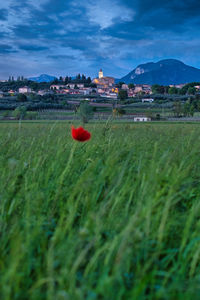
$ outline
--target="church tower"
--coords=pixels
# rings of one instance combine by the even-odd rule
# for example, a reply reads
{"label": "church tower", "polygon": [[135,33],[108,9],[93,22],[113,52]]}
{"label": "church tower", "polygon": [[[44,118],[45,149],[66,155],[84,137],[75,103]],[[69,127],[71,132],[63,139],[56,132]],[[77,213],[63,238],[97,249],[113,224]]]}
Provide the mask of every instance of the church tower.
{"label": "church tower", "polygon": [[100,69],[99,74],[99,79],[103,78],[104,76],[103,77],[103,73],[102,69]]}

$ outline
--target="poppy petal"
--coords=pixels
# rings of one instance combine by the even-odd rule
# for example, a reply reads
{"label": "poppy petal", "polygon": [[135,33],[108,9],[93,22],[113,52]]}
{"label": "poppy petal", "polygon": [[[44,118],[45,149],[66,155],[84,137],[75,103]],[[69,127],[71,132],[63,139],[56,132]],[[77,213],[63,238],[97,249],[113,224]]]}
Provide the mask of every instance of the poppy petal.
{"label": "poppy petal", "polygon": [[71,130],[72,138],[80,142],[84,142],[89,140],[91,137],[91,133],[86,130],[82,127],[76,128],[73,126],[72,125]]}

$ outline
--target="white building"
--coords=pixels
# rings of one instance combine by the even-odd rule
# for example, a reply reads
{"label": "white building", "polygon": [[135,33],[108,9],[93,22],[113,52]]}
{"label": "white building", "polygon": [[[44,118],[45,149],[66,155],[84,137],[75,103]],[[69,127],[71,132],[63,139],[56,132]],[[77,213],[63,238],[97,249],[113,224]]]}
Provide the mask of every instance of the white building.
{"label": "white building", "polygon": [[134,117],[134,122],[150,122],[151,120],[151,118],[144,116],[136,116],[138,117]]}
{"label": "white building", "polygon": [[37,94],[41,96],[48,95],[49,94],[53,94],[53,91],[47,90],[39,90]]}
{"label": "white building", "polygon": [[76,85],[78,86],[76,87],[80,88],[84,88],[84,84],[81,83]]}
{"label": "white building", "polygon": [[143,100],[142,98],[142,103],[148,102],[149,103],[153,103],[154,101],[155,100],[151,98],[147,99],[149,98],[144,98]]}
{"label": "white building", "polygon": [[69,84],[67,85],[70,89],[74,89],[75,85],[76,84]]}
{"label": "white building", "polygon": [[27,93],[31,93],[32,91],[32,89],[26,86],[25,87],[19,88],[19,93],[23,94]]}
{"label": "white building", "polygon": [[74,89],[75,87],[80,88],[84,88],[84,84],[81,83],[77,84],[71,83],[67,85],[67,87],[68,85],[70,89]]}
{"label": "white building", "polygon": [[58,90],[63,89],[67,86],[63,85],[51,85],[50,88],[52,90]]}
{"label": "white building", "polygon": [[122,84],[122,89],[124,90],[128,90],[129,89],[128,84]]}
{"label": "white building", "polygon": [[79,92],[84,95],[89,95],[91,92],[91,90],[89,89],[80,89]]}
{"label": "white building", "polygon": [[102,69],[100,69],[99,74],[99,79],[103,78],[104,77]]}

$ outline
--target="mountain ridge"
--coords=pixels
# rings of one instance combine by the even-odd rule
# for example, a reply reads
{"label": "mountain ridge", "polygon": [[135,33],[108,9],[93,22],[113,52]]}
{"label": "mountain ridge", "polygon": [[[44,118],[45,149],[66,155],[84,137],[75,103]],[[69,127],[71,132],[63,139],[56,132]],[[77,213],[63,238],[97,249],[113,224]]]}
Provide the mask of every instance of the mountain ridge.
{"label": "mountain ridge", "polygon": [[40,76],[36,77],[32,77],[28,78],[29,80],[34,81],[39,83],[44,82],[50,82],[52,81],[57,77],[46,74],[41,74]]}
{"label": "mountain ridge", "polygon": [[143,64],[138,65],[135,69],[119,80],[126,83],[143,84],[151,84],[149,85],[158,84],[162,85],[179,84],[183,84],[193,82],[200,81],[200,69],[187,65],[180,60],[172,59],[164,59],[166,60],[161,60],[155,63],[154,62],[150,62]]}

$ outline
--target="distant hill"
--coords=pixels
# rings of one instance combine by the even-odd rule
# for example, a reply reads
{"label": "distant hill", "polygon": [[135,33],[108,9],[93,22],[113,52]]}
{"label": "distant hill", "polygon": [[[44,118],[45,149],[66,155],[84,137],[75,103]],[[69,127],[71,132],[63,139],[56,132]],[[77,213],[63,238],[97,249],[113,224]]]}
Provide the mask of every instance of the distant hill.
{"label": "distant hill", "polygon": [[139,65],[137,68],[132,71],[127,75],[121,78],[120,80],[126,83],[145,84],[151,84],[149,85],[158,84],[163,85],[178,84],[194,82],[200,82],[200,69],[189,66],[178,60],[172,59],[168,59],[166,60],[162,60],[156,63],[151,62],[144,64]]}
{"label": "distant hill", "polygon": [[29,80],[34,81],[39,83],[44,82],[49,82],[53,81],[56,77],[45,74],[43,74],[38,77],[33,77],[29,78]]}

